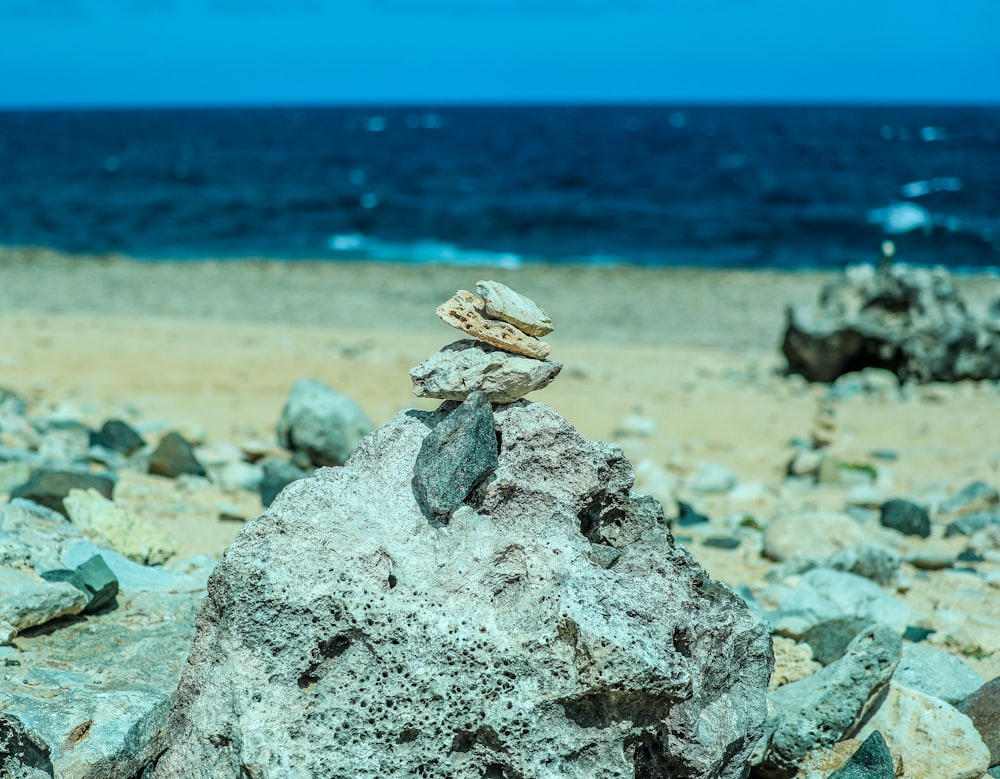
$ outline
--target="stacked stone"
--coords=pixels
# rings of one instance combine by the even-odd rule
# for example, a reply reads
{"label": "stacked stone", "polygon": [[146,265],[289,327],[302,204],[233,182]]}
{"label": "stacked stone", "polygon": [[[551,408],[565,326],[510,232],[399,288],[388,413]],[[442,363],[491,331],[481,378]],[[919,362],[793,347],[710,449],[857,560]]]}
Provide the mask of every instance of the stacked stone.
{"label": "stacked stone", "polygon": [[473,337],[451,343],[410,371],[415,396],[448,400],[465,400],[473,392],[482,391],[489,403],[511,403],[531,392],[545,387],[560,373],[563,364],[546,359],[551,347],[540,338],[554,331],[550,318],[534,301],[495,281],[478,281],[475,294],[462,289],[435,310],[439,319]]}

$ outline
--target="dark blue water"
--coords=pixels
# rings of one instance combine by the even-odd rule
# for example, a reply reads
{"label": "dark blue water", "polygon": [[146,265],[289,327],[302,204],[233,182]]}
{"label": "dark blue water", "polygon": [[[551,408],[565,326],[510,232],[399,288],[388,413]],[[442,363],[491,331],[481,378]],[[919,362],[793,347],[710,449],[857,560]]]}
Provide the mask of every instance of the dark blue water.
{"label": "dark blue water", "polygon": [[893,238],[901,260],[966,268],[1000,267],[1000,107],[499,107],[20,112],[0,113],[0,244],[45,245],[73,252],[121,252],[150,259],[254,256],[514,263],[536,260],[740,267],[825,267],[878,258],[881,241]]}

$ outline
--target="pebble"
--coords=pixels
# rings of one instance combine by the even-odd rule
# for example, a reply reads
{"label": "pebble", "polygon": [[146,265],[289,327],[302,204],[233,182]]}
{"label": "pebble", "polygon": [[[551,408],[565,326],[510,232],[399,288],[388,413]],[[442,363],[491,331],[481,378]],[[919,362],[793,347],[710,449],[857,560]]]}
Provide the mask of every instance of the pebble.
{"label": "pebble", "polygon": [[945,537],[960,535],[970,536],[991,526],[1000,526],[1000,512],[974,512],[960,517],[949,524],[945,531]]}
{"label": "pebble", "polygon": [[614,438],[651,438],[657,433],[658,427],[656,421],[636,410],[628,414],[619,421],[613,432]]}
{"label": "pebble", "polygon": [[553,331],[551,319],[533,300],[514,291],[497,281],[481,281],[476,283],[476,290],[483,303],[483,311],[488,316],[509,323],[527,335],[539,337],[547,335]]}
{"label": "pebble", "polygon": [[418,499],[427,510],[437,517],[446,516],[466,498],[474,486],[487,474],[496,468],[498,461],[498,447],[492,410],[483,392],[478,391],[471,394],[467,400],[453,409],[429,431],[423,441],[414,466],[413,486]]}
{"label": "pebble", "polygon": [[490,403],[511,403],[534,391],[544,388],[554,380],[563,367],[561,363],[547,360],[539,360],[510,353],[485,343],[472,340],[460,340],[447,346],[410,371],[414,395],[449,400],[463,400],[475,391],[483,391]]}
{"label": "pebble", "polygon": [[709,518],[699,513],[690,504],[679,501],[677,502],[678,512],[676,519],[676,525],[683,527],[687,527],[704,524],[710,522]]}
{"label": "pebble", "polygon": [[1000,492],[995,488],[981,480],[977,480],[967,485],[956,494],[944,502],[940,507],[941,513],[948,515],[960,515],[993,511],[1000,503]]}
{"label": "pebble", "polygon": [[148,470],[150,474],[173,478],[183,475],[206,476],[206,471],[196,457],[191,444],[177,432],[173,431],[168,433],[162,438],[150,457],[148,465]]}
{"label": "pebble", "polygon": [[943,650],[924,643],[914,643],[904,642],[902,656],[894,677],[894,681],[923,693],[954,704],[982,687],[985,682],[978,673],[962,660]]}
{"label": "pebble", "polygon": [[548,357],[551,348],[549,344],[519,330],[509,323],[485,317],[483,313],[483,301],[466,290],[459,290],[455,295],[436,309],[437,316],[447,324],[479,340],[506,351],[542,360]]}
{"label": "pebble", "polygon": [[890,683],[888,694],[878,709],[855,737],[866,738],[877,729],[882,733],[891,751],[902,754],[907,779],[979,779],[989,766],[990,752],[968,717],[941,700],[895,682]]}
{"label": "pebble", "polygon": [[780,562],[799,554],[817,557],[827,557],[848,546],[869,540],[865,530],[858,522],[844,514],[829,512],[803,512],[783,515],[770,523],[764,531],[762,555],[769,559]]}
{"label": "pebble", "polygon": [[702,544],[707,547],[729,550],[737,549],[741,543],[741,539],[731,536],[711,536],[703,539]]}
{"label": "pebble", "polygon": [[802,638],[802,642],[810,647],[813,658],[824,667],[841,658],[849,644],[855,639],[858,634],[870,624],[867,620],[852,618],[845,619],[834,619],[823,622],[809,629]]}
{"label": "pebble", "polygon": [[736,483],[737,479],[734,473],[724,466],[716,464],[705,464],[685,484],[692,491],[704,494],[716,494],[728,492]]}
{"label": "pebble", "polygon": [[896,775],[893,757],[880,731],[874,730],[861,744],[857,750],[843,766],[830,775],[827,779],[894,779]]}
{"label": "pebble", "polygon": [[880,522],[884,527],[893,529],[906,535],[917,536],[921,538],[928,538],[931,531],[930,518],[928,512],[919,505],[900,499],[893,499],[885,502],[881,507]]}
{"label": "pebble", "polygon": [[141,435],[123,420],[117,419],[112,419],[105,422],[98,432],[92,434],[89,441],[93,445],[97,445],[128,456],[144,448],[145,442]]}
{"label": "pebble", "polygon": [[62,501],[74,489],[93,489],[109,500],[112,496],[115,482],[109,477],[80,472],[43,470],[36,473],[24,484],[12,490],[11,497],[26,499],[67,516],[67,512]]}

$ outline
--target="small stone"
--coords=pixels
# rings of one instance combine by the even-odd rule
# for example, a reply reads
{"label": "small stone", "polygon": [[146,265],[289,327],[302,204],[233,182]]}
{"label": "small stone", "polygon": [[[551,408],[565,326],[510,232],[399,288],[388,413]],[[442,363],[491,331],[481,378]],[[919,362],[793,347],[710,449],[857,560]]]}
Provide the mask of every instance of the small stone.
{"label": "small stone", "polygon": [[775,665],[768,686],[769,691],[789,683],[801,680],[815,673],[823,667],[814,658],[810,646],[782,636],[773,636],[772,640],[775,659]]}
{"label": "small stone", "polygon": [[781,562],[792,558],[797,554],[820,558],[829,556],[842,549],[868,540],[863,526],[845,514],[826,512],[805,512],[784,515],[770,523],[764,531],[762,555],[769,559]]}
{"label": "small stone", "polygon": [[187,474],[187,475],[206,476],[206,471],[196,458],[191,444],[177,432],[168,432],[162,439],[150,457],[147,471],[151,474],[172,478]]}
{"label": "small stone", "polygon": [[263,475],[258,488],[263,507],[268,507],[282,490],[289,484],[310,475],[311,471],[299,467],[288,460],[276,458],[270,458],[260,461]]}
{"label": "small stone", "polygon": [[85,611],[89,613],[98,611],[113,603],[118,592],[119,581],[101,555],[95,555],[76,567],[76,572],[83,584],[89,596],[89,602]]}
{"label": "small stone", "polygon": [[128,456],[141,449],[145,446],[145,442],[141,435],[125,422],[119,419],[113,419],[105,422],[97,433],[91,434],[90,444],[101,446]]}
{"label": "small stone", "polygon": [[721,549],[730,550],[738,548],[741,543],[740,539],[732,536],[712,536],[707,538],[702,542],[704,546]]}
{"label": "small stone", "polygon": [[990,760],[990,752],[968,717],[940,699],[929,696],[893,681],[884,702],[855,737],[866,738],[876,729],[882,733],[891,751],[902,755],[907,779],[977,779],[987,770]]}
{"label": "small stone", "polygon": [[361,439],[373,429],[372,421],[353,399],[318,380],[303,378],[294,383],[277,425],[277,434],[280,445],[294,452],[303,452],[312,464],[318,466],[339,466],[346,461]]}
{"label": "small stone", "polygon": [[65,582],[49,582],[33,574],[17,569],[0,567],[0,620],[0,644],[7,643],[22,630],[42,624],[63,616],[77,614],[87,606],[88,598],[74,586]]}
{"label": "small stone", "polygon": [[687,483],[687,487],[696,492],[707,494],[715,494],[727,492],[735,485],[737,480],[732,471],[723,466],[715,464],[705,464]]}
{"label": "small stone", "polygon": [[929,516],[927,511],[914,503],[899,499],[892,499],[884,503],[881,508],[880,522],[884,526],[898,531],[906,535],[917,536],[924,538],[929,537],[931,529]]}
{"label": "small stone", "polygon": [[678,514],[676,520],[677,525],[684,527],[704,524],[710,522],[709,518],[699,513],[690,505],[686,503],[678,501]]}
{"label": "small stone", "polygon": [[483,342],[465,339],[452,343],[411,370],[410,375],[416,396],[452,400],[464,400],[474,391],[483,391],[490,403],[511,403],[529,393],[546,387],[561,372],[562,364],[554,361],[535,359],[513,354]]}
{"label": "small stone", "polygon": [[657,431],[657,426],[656,421],[636,410],[623,417],[617,424],[613,434],[617,438],[649,438],[655,435]]}
{"label": "small stone", "polygon": [[974,725],[990,752],[990,767],[1000,765],[1000,676],[987,682],[958,702],[956,708],[971,719]]}
{"label": "small stone", "polygon": [[477,339],[506,351],[542,360],[548,357],[551,347],[546,343],[522,332],[512,325],[503,321],[487,318],[483,313],[483,301],[466,290],[459,290],[455,295],[436,309],[437,316],[447,324]]}
{"label": "small stone", "polygon": [[839,769],[830,775],[828,779],[895,779],[894,761],[883,736],[878,730],[874,730],[862,744],[850,759]]}
{"label": "small stone", "polygon": [[945,531],[945,537],[952,537],[956,535],[970,536],[991,526],[1000,526],[1000,512],[975,512],[969,514],[965,514],[948,525]]}
{"label": "small stone", "polygon": [[528,335],[539,337],[547,335],[553,331],[551,319],[533,300],[517,293],[499,282],[482,280],[476,283],[477,293],[482,300],[484,313],[488,316],[509,323]]}
{"label": "small stone", "polygon": [[916,643],[925,641],[928,637],[936,632],[935,630],[912,625],[908,625],[905,629],[902,636],[905,641]]}
{"label": "small stone", "polygon": [[803,636],[802,641],[811,648],[813,658],[822,665],[826,666],[842,657],[846,649],[858,634],[868,626],[869,622],[863,619],[833,619],[821,623],[813,627]]}
{"label": "small stone", "polygon": [[900,663],[894,675],[894,681],[923,693],[954,704],[982,687],[985,682],[976,671],[960,659],[941,649],[922,643],[904,643]]}
{"label": "small stone", "polygon": [[945,549],[925,548],[921,548],[905,556],[904,560],[920,570],[940,570],[953,567],[955,561],[952,553]]}
{"label": "small stone", "polygon": [[67,471],[53,471],[43,470],[38,472],[27,482],[11,492],[11,497],[26,499],[67,516],[67,511],[62,502],[72,489],[93,489],[109,500],[113,492],[114,482],[110,478],[93,474]]}
{"label": "small stone", "polygon": [[977,480],[967,485],[941,506],[941,513],[949,515],[961,515],[977,513],[986,513],[994,511],[1000,504],[1000,492],[995,488],[981,480]]}
{"label": "small stone", "polygon": [[498,447],[492,410],[483,392],[478,391],[471,394],[467,400],[449,412],[424,438],[414,466],[413,487],[423,506],[437,517],[446,516],[468,496],[474,486],[487,474],[496,468],[498,461]]}

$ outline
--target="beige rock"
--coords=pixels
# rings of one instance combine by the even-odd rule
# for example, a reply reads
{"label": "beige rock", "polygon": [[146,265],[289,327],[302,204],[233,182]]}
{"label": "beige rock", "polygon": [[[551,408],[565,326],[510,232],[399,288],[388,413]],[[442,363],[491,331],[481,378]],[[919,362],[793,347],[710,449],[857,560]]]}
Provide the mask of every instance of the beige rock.
{"label": "beige rock", "polygon": [[849,546],[871,540],[860,523],[845,514],[830,512],[802,512],[782,516],[769,524],[764,533],[762,554],[766,558],[780,562],[791,558],[797,554],[814,557],[827,557]]}
{"label": "beige rock", "polygon": [[64,500],[64,505],[71,520],[85,536],[96,542],[110,545],[115,551],[140,564],[156,565],[164,563],[177,553],[178,545],[176,540],[167,532],[152,522],[134,516],[93,489],[83,490],[73,489]]}
{"label": "beige rock", "polygon": [[893,682],[883,703],[855,737],[862,742],[874,730],[880,730],[891,752],[901,754],[907,777],[914,779],[979,779],[987,770],[991,754],[969,718],[944,701]]}
{"label": "beige rock", "polygon": [[479,280],[476,285],[477,292],[483,302],[485,315],[511,324],[526,334],[533,336],[544,336],[553,331],[551,319],[534,301],[512,290],[499,282]]}
{"label": "beige rock", "polygon": [[483,313],[484,307],[483,301],[466,290],[459,290],[455,295],[436,309],[437,316],[447,324],[479,340],[509,352],[539,359],[544,359],[551,353],[549,344],[522,332],[509,323],[494,319],[487,318]]}
{"label": "beige rock", "polygon": [[793,639],[781,636],[774,636],[772,640],[775,659],[775,665],[768,686],[769,690],[806,678],[822,668],[822,665],[814,660],[811,648],[808,644],[797,642]]}

